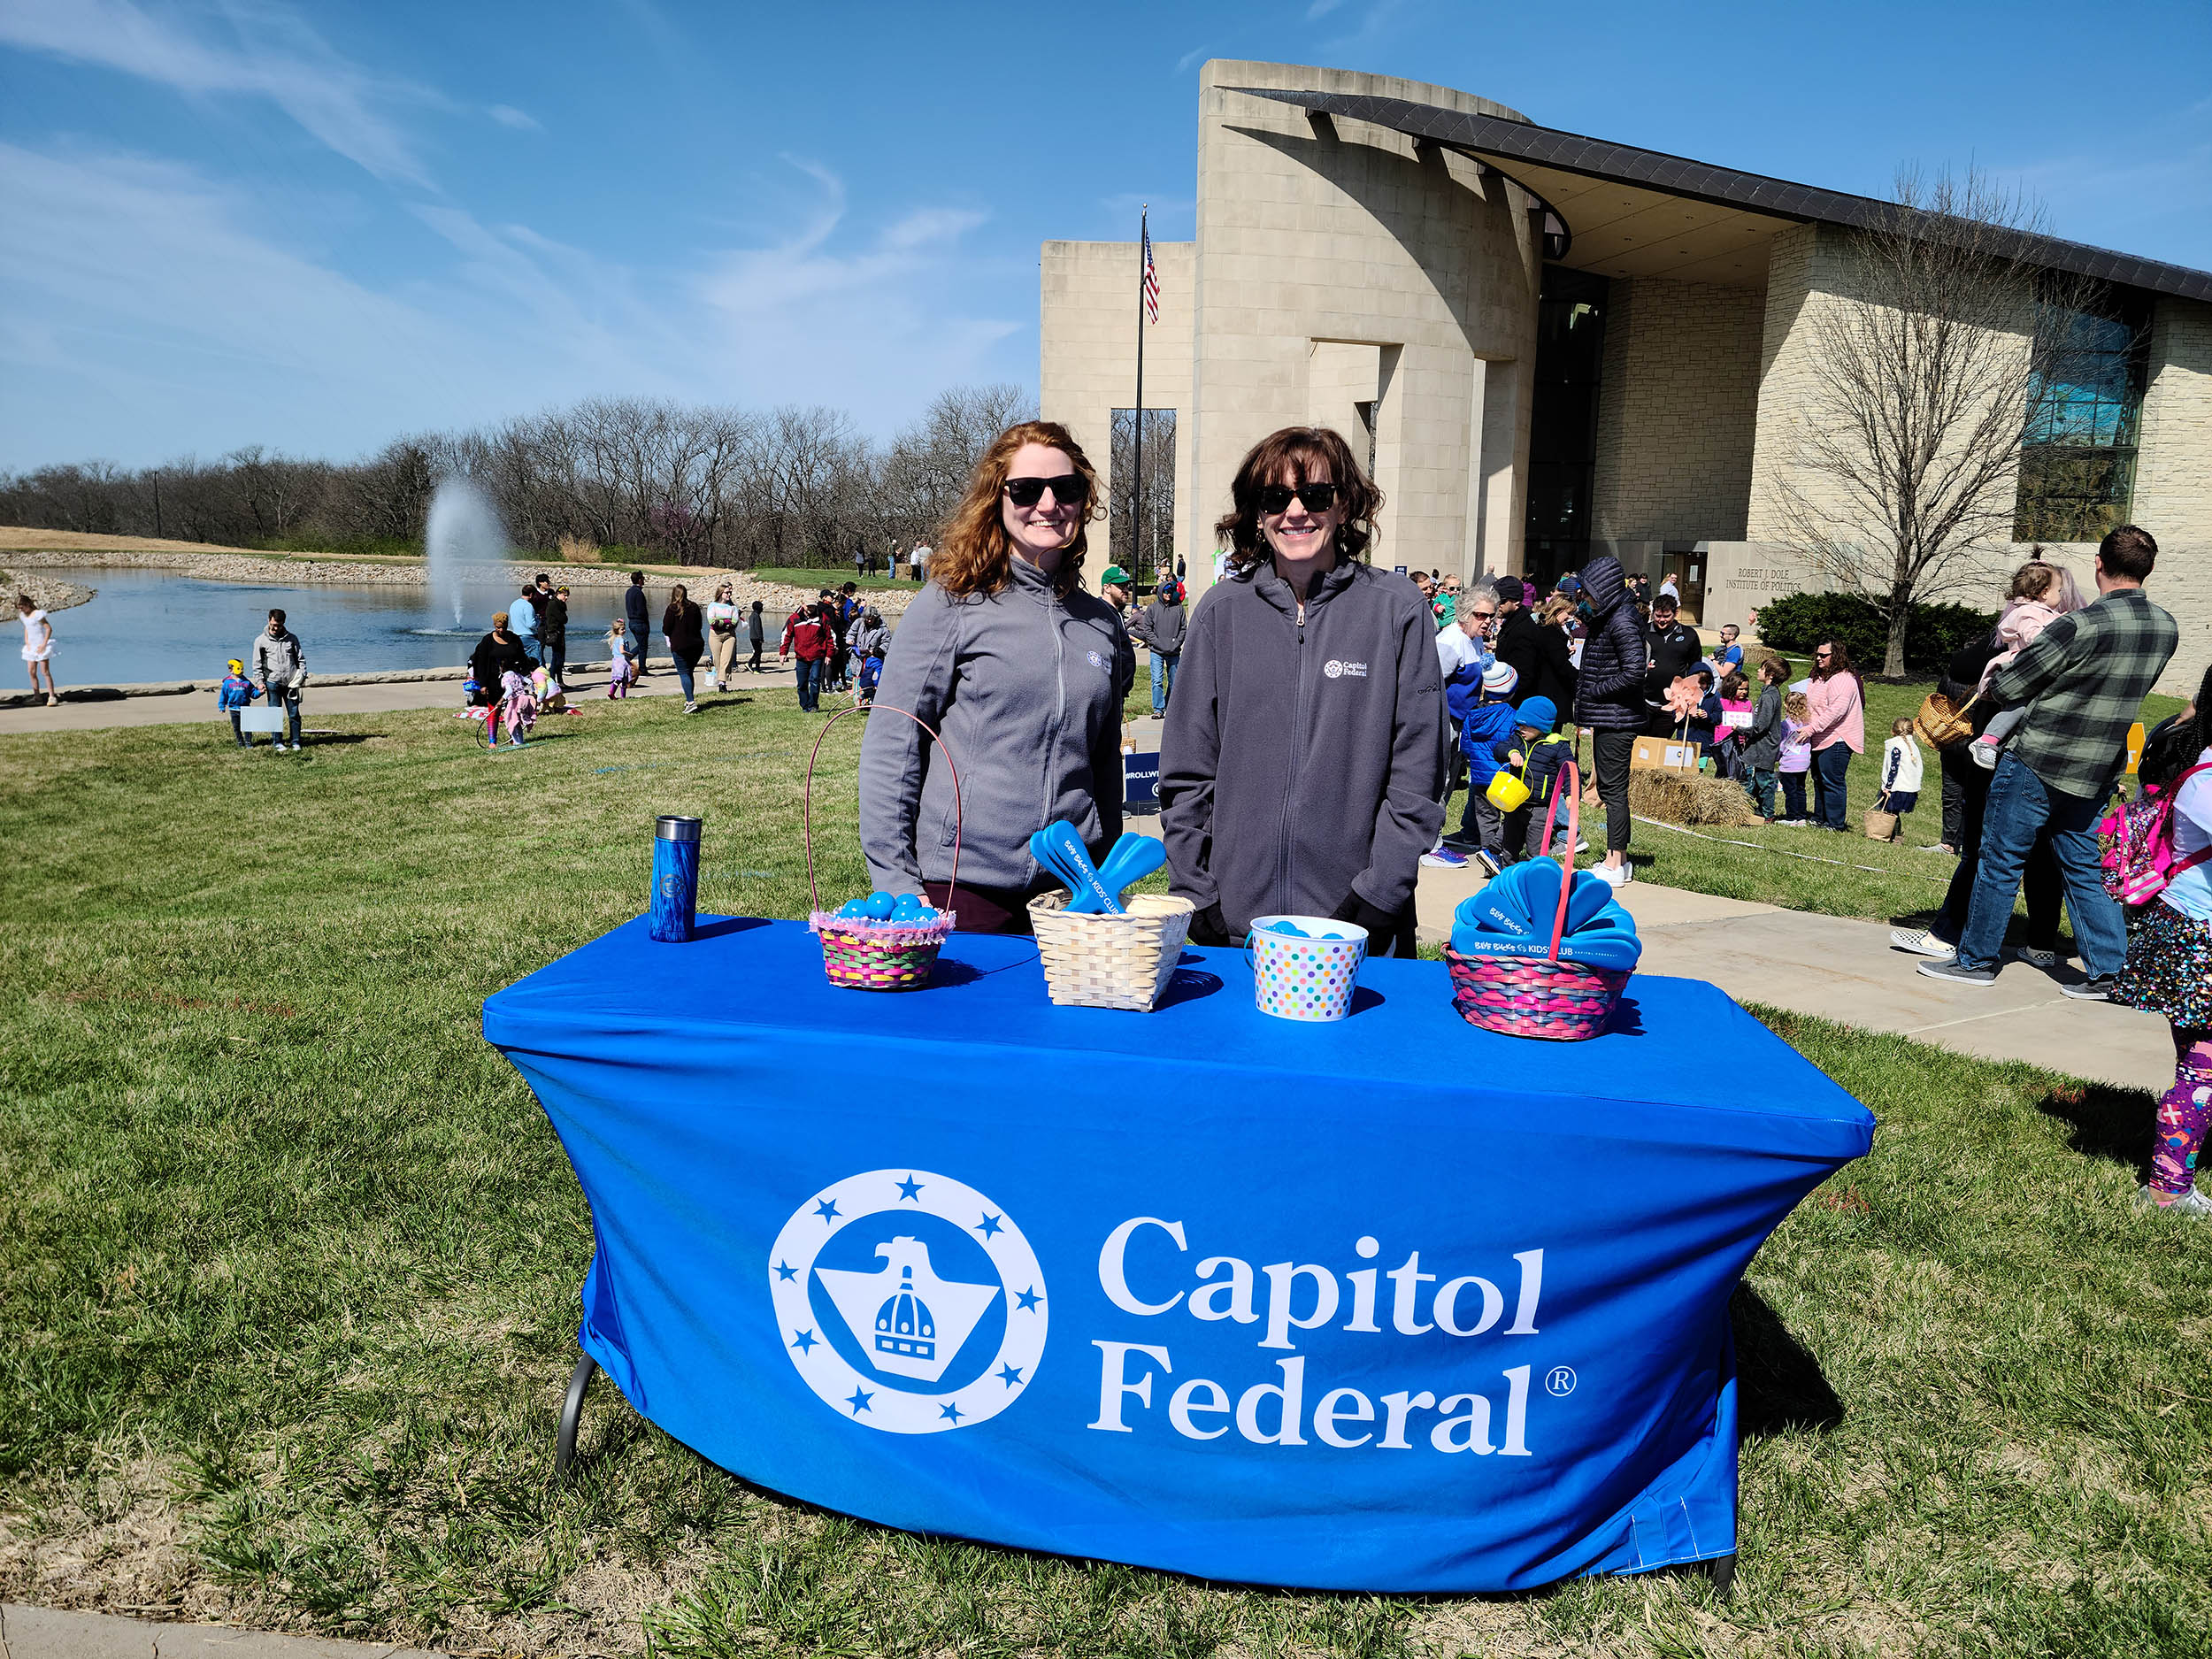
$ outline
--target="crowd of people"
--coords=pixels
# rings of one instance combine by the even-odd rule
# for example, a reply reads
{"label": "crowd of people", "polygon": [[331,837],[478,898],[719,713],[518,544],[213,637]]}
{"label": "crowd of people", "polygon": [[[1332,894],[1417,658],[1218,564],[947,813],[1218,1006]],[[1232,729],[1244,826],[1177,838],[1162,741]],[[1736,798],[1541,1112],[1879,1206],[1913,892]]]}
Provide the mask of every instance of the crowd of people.
{"label": "crowd of people", "polygon": [[[881,658],[883,695],[941,734],[960,772],[913,723],[873,721],[863,742],[859,784],[862,842],[875,885],[953,910],[964,931],[1028,932],[1028,902],[1061,885],[1029,855],[1032,830],[1065,820],[1101,857],[1122,828],[1121,720],[1140,644],[1151,655],[1154,706],[1164,714],[1158,798],[1172,890],[1192,902],[1194,943],[1239,943],[1264,914],[1329,917],[1365,928],[1374,954],[1414,954],[1414,889],[1421,864],[1568,854],[1545,811],[1586,736],[1608,843],[1595,872],[1614,887],[1630,880],[1628,777],[1638,741],[1657,736],[1741,783],[1764,822],[1843,830],[1850,766],[1867,744],[1864,687],[1844,641],[1820,641],[1803,679],[1778,654],[1752,659],[1732,626],[1711,646],[1681,618],[1679,595],[1599,555],[1543,596],[1517,578],[1400,577],[1365,562],[1383,498],[1339,434],[1306,426],[1275,432],[1243,457],[1218,526],[1222,579],[1187,615],[1173,577],[1139,611],[1125,572],[1108,565],[1094,598],[1081,579],[1100,489],[1094,466],[1065,427],[1025,421],[990,445],[940,540],[926,585]],[[2124,913],[2101,879],[2094,821],[2111,795],[2129,721],[2174,651],[2174,622],[2141,594],[2156,545],[2132,526],[2108,534],[2097,557],[2098,601],[2084,607],[2050,565],[2022,572],[1998,627],[1950,664],[1945,685],[1973,714],[1965,741],[1940,748],[1943,777],[1962,786],[1957,868],[1943,912],[1928,931],[1897,936],[1938,977],[1989,984],[2021,881],[2031,882],[2029,960],[2052,966],[2055,907],[2039,904],[2033,872],[2047,856],[2074,917],[2086,971],[2065,993],[2155,1010],[2173,1024],[2177,1079],[2160,1106],[2159,1158],[2139,1202],[2212,1215],[2193,1184],[2212,1086],[2212,672],[2195,708],[2162,737],[2184,870],[2155,903]],[[1877,804],[1893,833],[1920,794],[1924,761],[1915,721],[1897,720],[1882,741]],[[834,595],[789,623],[786,644],[825,660],[841,634]],[[1447,803],[1463,778],[1469,803],[1457,830],[1443,833]]]}

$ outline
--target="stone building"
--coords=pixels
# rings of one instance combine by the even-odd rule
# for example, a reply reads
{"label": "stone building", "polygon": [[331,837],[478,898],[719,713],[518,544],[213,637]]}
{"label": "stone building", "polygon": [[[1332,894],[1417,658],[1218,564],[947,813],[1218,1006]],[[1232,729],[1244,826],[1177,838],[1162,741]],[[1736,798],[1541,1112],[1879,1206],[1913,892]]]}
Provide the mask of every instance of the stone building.
{"label": "stone building", "polygon": [[[1215,60],[1201,74],[1195,242],[1153,244],[1163,289],[1159,321],[1145,330],[1145,408],[1175,411],[1174,542],[1196,590],[1212,578],[1213,533],[1236,462],[1257,438],[1286,423],[1329,424],[1365,449],[1388,500],[1377,562],[1462,574],[1514,572],[1544,582],[1603,550],[1654,576],[1673,572],[1690,611],[1709,626],[1740,621],[1772,595],[1824,585],[1786,508],[1809,404],[1808,356],[1822,307],[1850,304],[1852,236],[1889,211],[1885,204],[1541,127],[1513,110],[1468,94],[1393,78],[1294,65]],[[1991,583],[2034,538],[2085,572],[2101,528],[2131,519],[2153,530],[2163,549],[2154,590],[2185,623],[2174,678],[2193,681],[2212,650],[2212,274],[2052,239],[2035,240],[2036,264],[2097,284],[2080,327],[2116,343],[2071,411],[2016,471],[2016,541],[1988,548]],[[1139,257],[1135,243],[1047,242],[1041,260],[1041,404],[1104,463],[1114,417],[1133,402]]]}

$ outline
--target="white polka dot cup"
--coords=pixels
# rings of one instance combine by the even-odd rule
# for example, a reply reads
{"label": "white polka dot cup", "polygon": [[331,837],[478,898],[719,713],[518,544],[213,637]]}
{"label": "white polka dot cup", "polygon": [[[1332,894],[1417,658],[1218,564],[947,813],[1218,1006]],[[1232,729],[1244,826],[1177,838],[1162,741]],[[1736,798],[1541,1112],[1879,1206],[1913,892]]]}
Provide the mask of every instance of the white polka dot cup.
{"label": "white polka dot cup", "polygon": [[[1348,1015],[1369,939],[1366,930],[1350,923],[1305,916],[1264,916],[1254,918],[1247,941],[1247,955],[1254,973],[1256,1006],[1261,1012],[1282,1018],[1316,1023],[1341,1020]],[[1274,931],[1282,923],[1298,930],[1295,933]]]}

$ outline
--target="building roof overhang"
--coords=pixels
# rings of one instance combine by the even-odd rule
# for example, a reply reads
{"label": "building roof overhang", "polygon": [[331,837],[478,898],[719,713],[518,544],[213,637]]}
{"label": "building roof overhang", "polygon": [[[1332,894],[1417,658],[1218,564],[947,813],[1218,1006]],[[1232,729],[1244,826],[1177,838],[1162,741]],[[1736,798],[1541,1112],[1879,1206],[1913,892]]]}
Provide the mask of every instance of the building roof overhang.
{"label": "building roof overhang", "polygon": [[[1759,175],[1507,119],[1379,96],[1259,88],[1232,88],[1236,91],[1379,127],[1465,154],[1502,173],[1541,201],[1564,225],[1569,246],[1559,263],[1609,276],[1658,276],[1740,287],[1766,285],[1766,243],[1786,225],[1816,222],[1868,230],[1895,222],[1895,204]],[[2212,273],[2050,237],[2016,233],[2022,254],[2037,265],[2157,293],[2212,303]],[[1946,221],[1935,215],[1922,215],[1937,235]]]}

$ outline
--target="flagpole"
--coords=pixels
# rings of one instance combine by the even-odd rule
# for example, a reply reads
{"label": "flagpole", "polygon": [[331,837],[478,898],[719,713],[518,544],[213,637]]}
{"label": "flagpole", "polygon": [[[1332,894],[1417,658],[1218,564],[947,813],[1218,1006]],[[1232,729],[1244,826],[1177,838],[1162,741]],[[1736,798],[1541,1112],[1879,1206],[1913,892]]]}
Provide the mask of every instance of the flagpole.
{"label": "flagpole", "polygon": [[1132,564],[1140,567],[1140,515],[1142,510],[1142,487],[1144,429],[1143,377],[1146,310],[1144,254],[1148,236],[1148,204],[1141,205],[1140,269],[1136,313],[1137,342],[1134,422],[1135,436],[1132,499],[1130,508]]}

